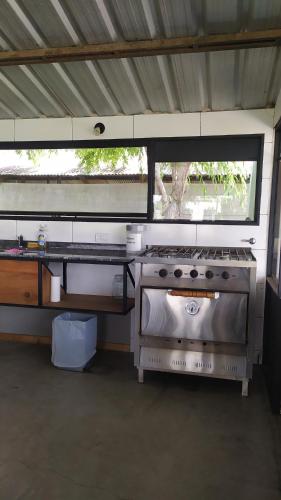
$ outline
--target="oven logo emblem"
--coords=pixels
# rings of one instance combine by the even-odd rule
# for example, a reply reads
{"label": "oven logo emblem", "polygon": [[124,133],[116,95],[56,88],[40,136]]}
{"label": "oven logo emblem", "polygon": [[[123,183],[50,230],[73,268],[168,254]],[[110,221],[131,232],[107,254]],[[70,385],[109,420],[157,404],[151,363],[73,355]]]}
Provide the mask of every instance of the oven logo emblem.
{"label": "oven logo emblem", "polygon": [[187,302],[185,308],[186,312],[190,315],[195,315],[199,313],[200,307],[197,301],[195,300],[191,300]]}

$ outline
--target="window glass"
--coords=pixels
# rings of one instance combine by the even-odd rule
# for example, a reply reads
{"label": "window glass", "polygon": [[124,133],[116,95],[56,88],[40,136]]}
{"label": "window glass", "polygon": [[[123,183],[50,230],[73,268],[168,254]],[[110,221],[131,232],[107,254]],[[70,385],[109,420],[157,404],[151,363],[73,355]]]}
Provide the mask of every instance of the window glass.
{"label": "window glass", "polygon": [[0,150],[0,211],[59,213],[86,214],[104,213],[113,215],[118,214],[124,215],[132,213],[147,215],[147,160],[146,147],[115,147],[113,148],[49,149],[10,150]]}
{"label": "window glass", "polygon": [[154,210],[154,219],[184,220],[199,221],[214,221],[218,220],[231,221],[253,221],[255,217],[256,185],[257,171],[257,161],[183,161],[179,162],[155,162],[155,181],[153,202]]}

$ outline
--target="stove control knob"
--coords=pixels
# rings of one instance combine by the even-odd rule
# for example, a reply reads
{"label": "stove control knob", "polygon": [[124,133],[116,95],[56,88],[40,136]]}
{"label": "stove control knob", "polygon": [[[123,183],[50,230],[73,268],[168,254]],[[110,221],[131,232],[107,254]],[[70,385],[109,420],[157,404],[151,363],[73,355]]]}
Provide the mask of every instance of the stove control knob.
{"label": "stove control knob", "polygon": [[174,276],[177,278],[180,278],[181,277],[183,273],[181,269],[176,269],[174,272]]}
{"label": "stove control knob", "polygon": [[163,278],[165,278],[168,274],[167,270],[165,269],[160,269],[159,272],[159,276]]}
{"label": "stove control knob", "polygon": [[213,272],[211,270],[207,270],[205,274],[206,278],[209,279],[213,278]]}
{"label": "stove control knob", "polygon": [[197,277],[198,275],[198,271],[196,269],[192,269],[190,272],[191,279],[192,277],[193,279]]}
{"label": "stove control knob", "polygon": [[223,271],[221,276],[222,276],[223,279],[227,280],[229,277],[229,273],[227,271]]}

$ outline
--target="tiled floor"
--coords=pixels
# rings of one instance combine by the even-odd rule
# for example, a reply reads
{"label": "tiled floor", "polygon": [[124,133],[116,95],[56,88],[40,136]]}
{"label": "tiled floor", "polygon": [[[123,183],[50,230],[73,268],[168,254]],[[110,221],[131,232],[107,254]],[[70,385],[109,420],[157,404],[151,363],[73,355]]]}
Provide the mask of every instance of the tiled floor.
{"label": "tiled floor", "polygon": [[280,478],[281,418],[271,416],[261,373],[257,369],[248,400],[240,397],[241,384],[194,377],[163,374],[146,374],[144,385],[138,385],[130,356],[122,353],[99,353],[90,373],[76,373],[57,370],[50,365],[50,355],[47,347],[0,343],[0,500],[93,500],[280,500]]}

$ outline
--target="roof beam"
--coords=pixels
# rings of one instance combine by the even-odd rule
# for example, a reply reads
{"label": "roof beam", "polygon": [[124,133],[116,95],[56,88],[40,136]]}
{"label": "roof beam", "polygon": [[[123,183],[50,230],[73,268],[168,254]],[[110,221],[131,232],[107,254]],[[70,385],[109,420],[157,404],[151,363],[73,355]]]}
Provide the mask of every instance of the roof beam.
{"label": "roof beam", "polygon": [[41,64],[67,62],[82,60],[115,59],[185,53],[192,53],[255,48],[277,46],[281,44],[281,29],[274,29],[251,32],[242,32],[230,34],[222,34],[159,39],[91,44],[78,46],[74,46],[50,48],[40,48],[24,50],[8,51],[0,51],[0,66],[4,66],[30,64]]}

